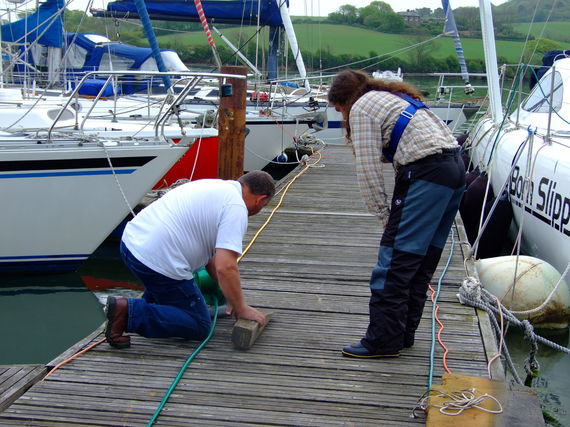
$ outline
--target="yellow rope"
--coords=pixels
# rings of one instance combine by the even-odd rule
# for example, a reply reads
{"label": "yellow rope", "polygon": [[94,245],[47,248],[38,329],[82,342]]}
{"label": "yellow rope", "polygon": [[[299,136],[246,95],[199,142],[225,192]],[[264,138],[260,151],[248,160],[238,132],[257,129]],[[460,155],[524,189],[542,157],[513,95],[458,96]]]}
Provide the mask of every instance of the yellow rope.
{"label": "yellow rope", "polygon": [[272,211],[265,222],[256,233],[241,255],[238,259],[239,263],[251,247],[258,237],[268,224],[276,212],[280,207],[287,192],[290,186],[302,175],[310,168],[314,166],[319,163],[322,158],[321,152],[317,152],[313,154],[318,154],[319,158],[315,162],[308,164],[288,183],[284,189],[280,199],[278,203]]}

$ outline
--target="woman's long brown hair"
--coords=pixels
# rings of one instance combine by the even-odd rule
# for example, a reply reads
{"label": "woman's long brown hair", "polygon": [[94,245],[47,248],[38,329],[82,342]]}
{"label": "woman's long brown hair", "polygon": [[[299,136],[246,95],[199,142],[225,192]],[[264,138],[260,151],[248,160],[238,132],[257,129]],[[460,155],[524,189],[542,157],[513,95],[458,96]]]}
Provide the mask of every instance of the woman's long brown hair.
{"label": "woman's long brown hair", "polygon": [[423,100],[421,95],[418,89],[407,83],[384,79],[374,79],[364,72],[359,70],[343,70],[336,75],[328,92],[328,99],[331,104],[338,106],[342,113],[345,124],[347,138],[350,142],[350,136],[349,113],[352,106],[361,96],[368,92],[373,90],[380,91],[386,91],[392,93],[403,93],[408,95],[417,100]]}

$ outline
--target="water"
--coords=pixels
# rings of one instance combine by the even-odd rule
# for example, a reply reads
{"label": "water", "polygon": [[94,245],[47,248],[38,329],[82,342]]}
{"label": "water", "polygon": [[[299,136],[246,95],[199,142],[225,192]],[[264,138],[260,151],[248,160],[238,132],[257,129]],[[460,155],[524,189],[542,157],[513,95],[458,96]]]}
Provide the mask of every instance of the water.
{"label": "water", "polygon": [[104,321],[104,314],[101,305],[93,293],[87,289],[77,273],[45,276],[12,276],[0,278],[0,335],[2,339],[0,357],[0,364],[40,364],[48,362],[94,330]]}
{"label": "water", "polygon": [[[570,426],[570,394],[568,390],[570,386],[570,356],[546,346],[540,345],[536,357],[540,365],[539,377],[532,379],[531,386],[537,394],[544,411],[556,419],[558,423],[554,422],[547,424],[553,426]],[[526,375],[524,368],[524,362],[528,358],[531,347],[530,343],[524,340],[521,330],[510,329],[507,338],[507,344],[518,373],[522,380],[525,381]],[[564,347],[568,347],[570,335],[568,328],[560,331],[535,330],[537,334]]]}
{"label": "water", "polygon": [[27,275],[0,275],[0,334],[1,340],[0,365],[21,364],[45,364],[91,333],[105,321],[104,304],[107,294],[139,294],[141,288],[127,269],[123,266],[118,254],[118,244],[114,242],[105,242],[77,272],[59,274],[55,273]]}

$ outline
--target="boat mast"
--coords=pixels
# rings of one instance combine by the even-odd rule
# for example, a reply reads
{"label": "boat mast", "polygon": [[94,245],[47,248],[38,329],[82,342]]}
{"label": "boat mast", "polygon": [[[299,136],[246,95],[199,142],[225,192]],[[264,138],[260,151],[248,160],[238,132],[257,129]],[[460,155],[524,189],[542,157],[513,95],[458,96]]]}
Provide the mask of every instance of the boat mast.
{"label": "boat mast", "polygon": [[[143,0],[134,0],[135,5],[149,43],[152,50],[153,56],[157,64],[158,70],[163,73],[167,71],[163,61],[153,28],[152,27],[149,15]],[[171,85],[170,79],[168,75],[163,75],[162,78],[165,86],[167,90],[170,89]]]}
{"label": "boat mast", "polygon": [[215,45],[213,38],[212,38],[208,23],[202,7],[201,0],[195,0],[194,2],[200,21],[202,25],[207,38],[209,44],[212,50],[213,56],[219,71],[221,71],[222,65],[221,60]]}
{"label": "boat mast", "polygon": [[487,76],[488,84],[489,100],[492,118],[495,123],[500,123],[503,118],[503,113],[501,101],[501,96],[499,82],[499,75],[497,61],[496,50],[491,5],[489,0],[479,0],[481,21]]}
{"label": "boat mast", "polygon": [[308,80],[306,71],[303,60],[297,41],[296,37],[290,17],[288,12],[286,0],[275,0],[279,7],[284,28],[288,38],[292,53],[295,59],[300,76],[305,82],[305,87],[307,91],[310,91],[310,85]]}
{"label": "boat mast", "polygon": [[445,16],[444,34],[450,35],[453,39],[463,80],[464,80],[465,86],[464,90],[466,94],[472,94],[474,90],[469,81],[469,75],[462,45],[457,28],[452,9],[449,3],[449,0],[442,0],[442,4]]}

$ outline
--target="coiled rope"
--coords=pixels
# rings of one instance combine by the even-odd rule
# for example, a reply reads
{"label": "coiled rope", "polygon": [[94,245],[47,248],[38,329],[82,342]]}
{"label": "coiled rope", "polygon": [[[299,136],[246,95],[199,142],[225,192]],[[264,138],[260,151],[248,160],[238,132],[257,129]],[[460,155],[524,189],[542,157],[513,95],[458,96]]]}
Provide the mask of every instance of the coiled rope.
{"label": "coiled rope", "polygon": [[[473,277],[469,277],[463,282],[458,295],[459,299],[462,304],[471,306],[485,311],[490,314],[489,318],[492,326],[497,336],[502,335],[501,330],[494,315],[498,314],[523,330],[525,340],[529,341],[531,345],[531,350],[529,356],[525,361],[524,367],[527,375],[534,375],[539,369],[539,364],[535,357],[538,347],[538,343],[548,346],[563,353],[570,354],[570,348],[564,347],[541,336],[535,333],[532,324],[527,320],[519,320],[512,311],[508,310],[495,296],[481,286],[479,280]],[[524,384],[514,366],[506,345],[502,339],[501,341],[502,351],[508,367],[514,378],[517,383]]]}
{"label": "coiled rope", "polygon": [[[454,416],[460,415],[464,411],[471,408],[477,409],[481,411],[493,414],[499,414],[503,412],[502,404],[493,396],[485,393],[480,396],[476,396],[476,388],[454,392],[447,392],[439,390],[429,390],[438,394],[433,394],[426,392],[418,405],[414,410],[421,409],[425,411],[430,407],[434,407],[439,408],[439,412],[445,415]],[[491,409],[483,408],[480,404],[487,399],[493,400],[498,409]],[[430,398],[446,397],[450,399],[441,405],[430,403]]]}

